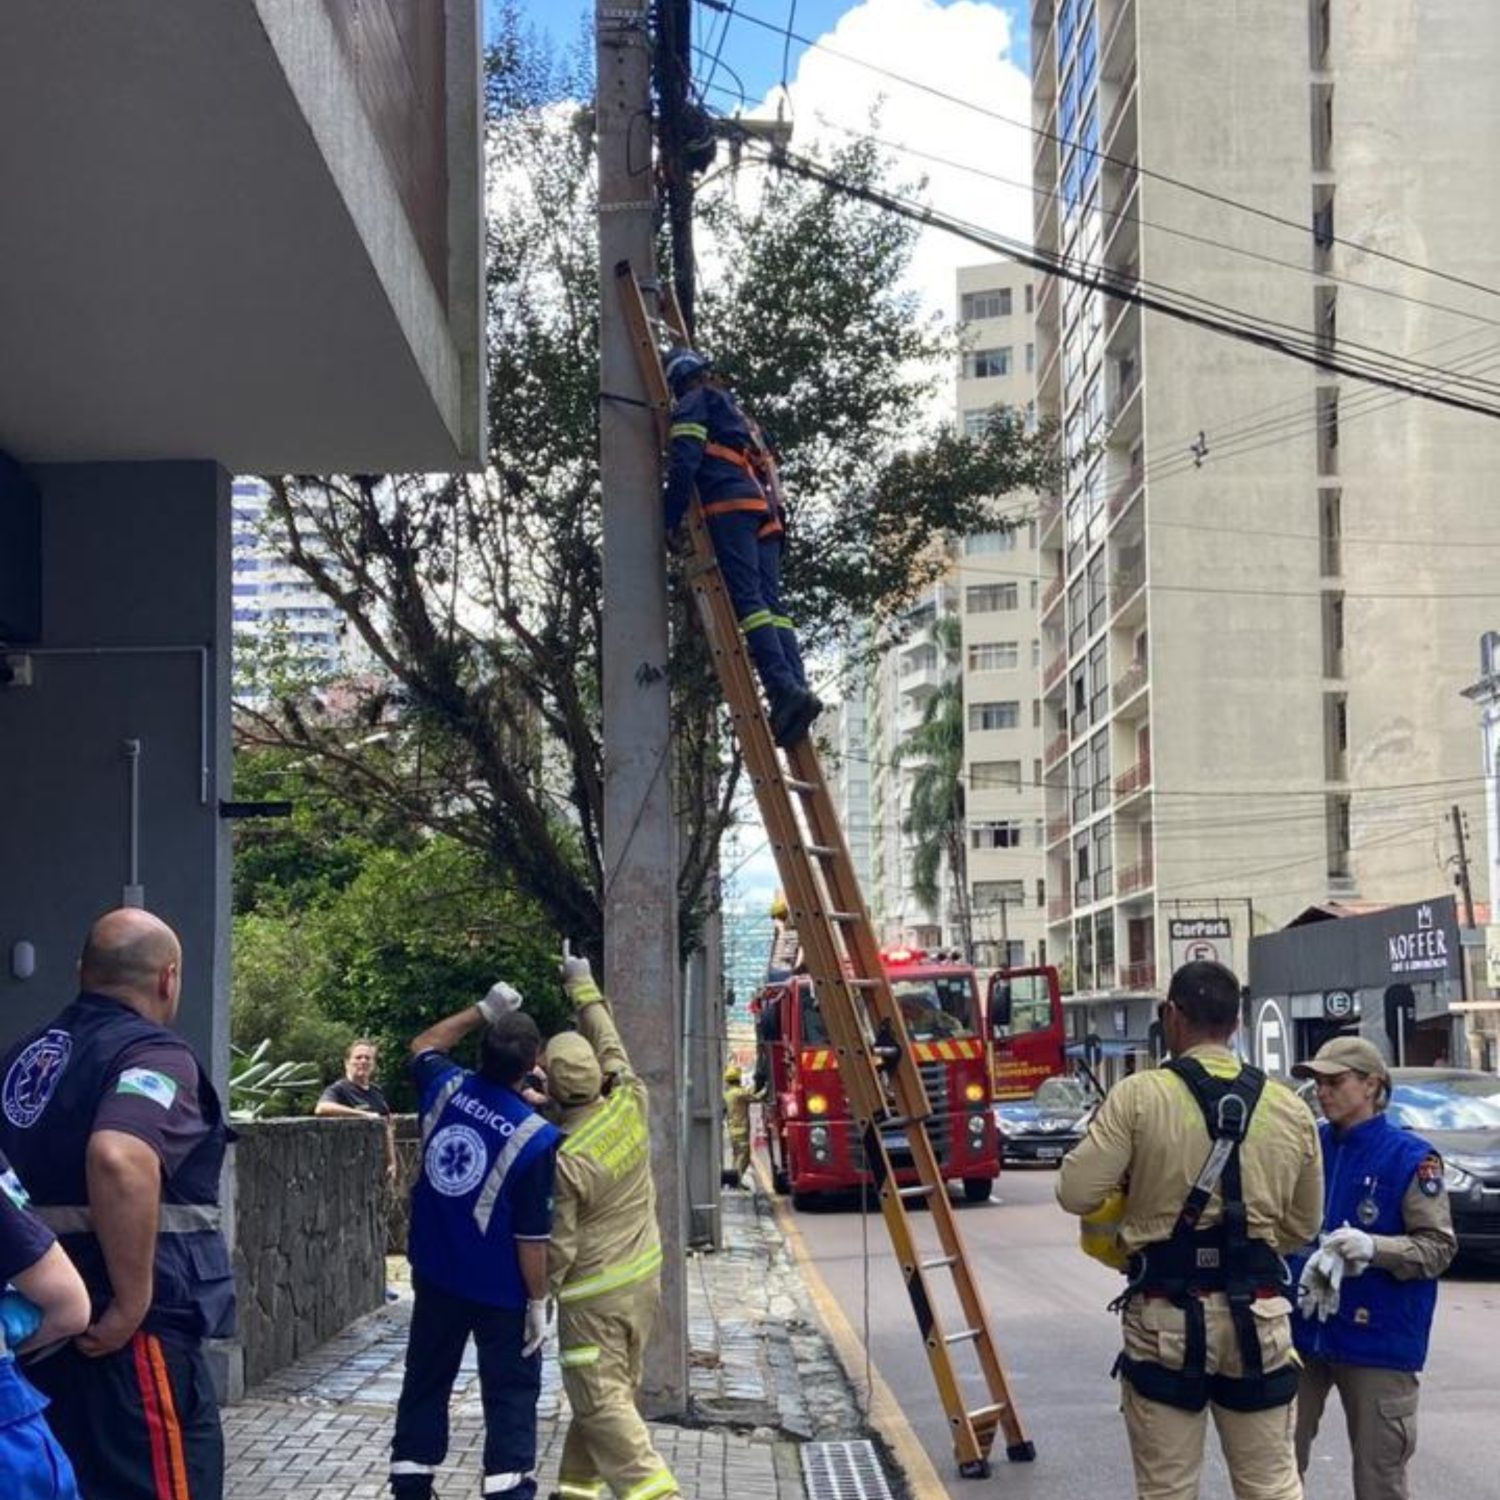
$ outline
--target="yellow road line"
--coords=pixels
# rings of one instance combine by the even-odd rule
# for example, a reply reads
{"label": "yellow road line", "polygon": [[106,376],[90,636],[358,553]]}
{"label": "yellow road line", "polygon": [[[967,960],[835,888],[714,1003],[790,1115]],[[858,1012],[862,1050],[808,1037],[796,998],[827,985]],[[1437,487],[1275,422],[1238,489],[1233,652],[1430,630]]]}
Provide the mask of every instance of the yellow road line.
{"label": "yellow road line", "polygon": [[[865,1348],[813,1261],[789,1205],[773,1196],[757,1161],[756,1170],[767,1193],[788,1246],[803,1275],[814,1307],[849,1379],[856,1385],[862,1382],[866,1361]],[[949,1492],[895,1397],[872,1361],[868,1420],[882,1434],[906,1474],[913,1494],[924,1500],[942,1500]]]}

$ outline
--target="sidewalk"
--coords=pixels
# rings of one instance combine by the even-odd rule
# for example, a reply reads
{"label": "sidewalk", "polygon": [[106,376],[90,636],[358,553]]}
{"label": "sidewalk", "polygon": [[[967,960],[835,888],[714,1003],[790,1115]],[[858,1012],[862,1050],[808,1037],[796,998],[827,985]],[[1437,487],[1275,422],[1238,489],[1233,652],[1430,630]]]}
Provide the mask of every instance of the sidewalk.
{"label": "sidewalk", "polygon": [[[723,1198],[724,1248],[720,1254],[692,1254],[688,1261],[691,1425],[653,1425],[657,1446],[691,1500],[803,1500],[800,1443],[809,1440],[857,1439],[865,1433],[844,1373],[815,1323],[797,1268],[786,1252],[769,1206],[758,1194],[726,1193]],[[411,1303],[406,1297],[366,1317],[307,1359],[275,1375],[225,1412],[228,1470],[227,1500],[266,1500],[294,1494],[300,1500],[372,1500],[385,1494],[391,1428],[400,1384]],[[446,1500],[478,1494],[483,1431],[472,1345],[455,1391],[450,1461],[438,1478],[437,1492]],[[555,1487],[566,1413],[553,1346],[548,1347],[539,1412],[539,1493]]]}

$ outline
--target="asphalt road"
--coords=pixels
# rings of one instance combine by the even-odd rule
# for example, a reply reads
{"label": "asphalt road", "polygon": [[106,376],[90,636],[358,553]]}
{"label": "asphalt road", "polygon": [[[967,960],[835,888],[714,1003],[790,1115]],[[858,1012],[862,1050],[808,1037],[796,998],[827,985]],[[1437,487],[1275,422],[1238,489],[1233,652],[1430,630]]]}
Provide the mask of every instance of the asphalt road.
{"label": "asphalt road", "polygon": [[[997,1463],[989,1480],[957,1479],[947,1427],[878,1211],[868,1217],[870,1261],[866,1279],[858,1204],[796,1214],[807,1252],[856,1333],[864,1340],[876,1371],[889,1386],[954,1500],[991,1494],[1027,1500],[1075,1500],[1079,1495],[1132,1495],[1128,1453],[1109,1371],[1118,1346],[1117,1323],[1105,1306],[1119,1288],[1119,1278],[1078,1251],[1075,1222],[1053,1202],[1054,1171],[1008,1168],[991,1203],[960,1207],[958,1219],[984,1293],[1021,1417],[1038,1451],[1034,1465]],[[1426,1500],[1478,1500],[1500,1492],[1500,1426],[1493,1414],[1500,1355],[1500,1264],[1461,1264],[1444,1281],[1421,1405],[1419,1450],[1411,1468],[1412,1492]],[[1307,1479],[1307,1500],[1352,1500],[1346,1441],[1338,1408],[1331,1403]],[[1203,1500],[1231,1500],[1228,1481],[1210,1434]],[[931,1236],[925,1214],[914,1221]],[[984,1404],[976,1385],[973,1406]]]}

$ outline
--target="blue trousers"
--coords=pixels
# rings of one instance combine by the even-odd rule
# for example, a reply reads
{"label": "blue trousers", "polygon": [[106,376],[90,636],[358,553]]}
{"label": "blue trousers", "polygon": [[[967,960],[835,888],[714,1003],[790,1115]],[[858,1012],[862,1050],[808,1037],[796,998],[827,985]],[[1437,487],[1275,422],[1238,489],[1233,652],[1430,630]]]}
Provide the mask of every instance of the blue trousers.
{"label": "blue trousers", "polygon": [[523,1358],[524,1310],[495,1307],[456,1296],[414,1275],[414,1307],[392,1447],[391,1489],[398,1500],[423,1500],[432,1494],[433,1473],[446,1457],[449,1438],[449,1401],[468,1337],[474,1336],[485,1427],[483,1495],[515,1500],[535,1500],[536,1412],[541,1380],[541,1353]]}
{"label": "blue trousers", "polygon": [[765,517],[752,512],[733,512],[709,517],[707,522],[720,570],[755,667],[773,707],[795,690],[805,686],[805,676],[791,623],[782,613],[779,582],[782,537],[762,539],[757,536]]}
{"label": "blue trousers", "polygon": [[18,1370],[13,1357],[0,1358],[0,1475],[4,1476],[5,1493],[10,1500],[79,1500],[79,1492],[70,1462],[41,1415],[46,1403]]}

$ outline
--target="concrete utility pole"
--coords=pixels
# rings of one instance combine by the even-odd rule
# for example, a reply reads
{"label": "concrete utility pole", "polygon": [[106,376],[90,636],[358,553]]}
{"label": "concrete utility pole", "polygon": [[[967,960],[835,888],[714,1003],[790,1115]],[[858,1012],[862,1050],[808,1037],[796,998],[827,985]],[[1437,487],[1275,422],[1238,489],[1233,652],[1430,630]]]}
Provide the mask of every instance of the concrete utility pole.
{"label": "concrete utility pole", "polygon": [[686,1412],[688,1395],[684,1248],[687,1230],[680,1133],[681,1025],[676,899],[678,861],[671,793],[672,775],[667,659],[668,637],[660,457],[651,413],[634,404],[646,398],[617,292],[616,266],[627,260],[643,283],[653,283],[653,158],[650,107],[651,41],[647,0],[596,0],[596,32],[600,274],[601,476],[603,495],[603,633],[605,989],[613,1000],[634,1064],[650,1087],[653,1166],[664,1247],[663,1314],[647,1357],[642,1407],[652,1417]]}
{"label": "concrete utility pole", "polygon": [[1470,873],[1470,864],[1466,844],[1463,815],[1459,805],[1455,804],[1450,808],[1457,852],[1458,877],[1465,905],[1466,916],[1465,925],[1472,930],[1477,926],[1475,916]]}

